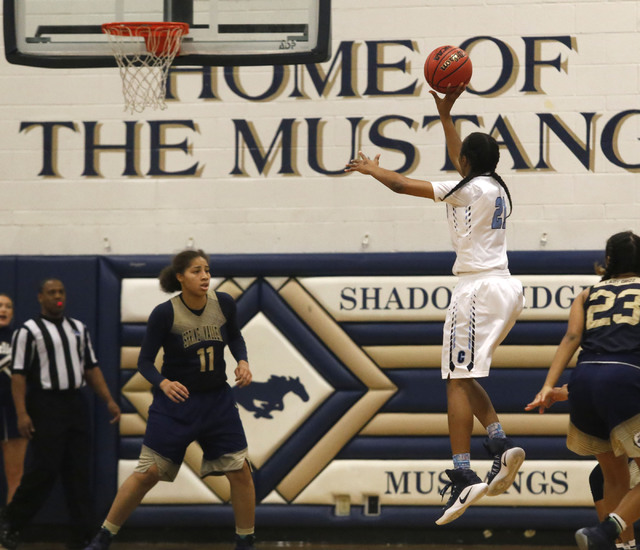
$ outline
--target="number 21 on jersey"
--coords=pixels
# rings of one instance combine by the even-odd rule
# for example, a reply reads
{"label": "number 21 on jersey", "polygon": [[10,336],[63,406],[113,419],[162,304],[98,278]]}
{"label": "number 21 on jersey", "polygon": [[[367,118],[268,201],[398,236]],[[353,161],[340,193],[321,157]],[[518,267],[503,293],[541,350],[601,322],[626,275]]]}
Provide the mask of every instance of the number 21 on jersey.
{"label": "number 21 on jersey", "polygon": [[491,228],[494,229],[505,229],[506,225],[506,213],[505,202],[502,196],[497,196],[495,203],[495,209],[492,221]]}

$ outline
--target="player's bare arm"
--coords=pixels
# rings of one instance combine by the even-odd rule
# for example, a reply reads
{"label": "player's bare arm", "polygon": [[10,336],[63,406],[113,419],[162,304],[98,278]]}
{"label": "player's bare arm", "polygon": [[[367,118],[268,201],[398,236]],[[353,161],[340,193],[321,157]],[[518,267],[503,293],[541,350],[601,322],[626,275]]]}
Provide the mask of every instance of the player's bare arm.
{"label": "player's bare arm", "polygon": [[531,410],[537,407],[541,413],[553,403],[554,388],[569,362],[579,347],[584,329],[584,304],[588,294],[588,289],[581,292],[575,299],[571,307],[567,330],[562,340],[557,349],[548,372],[545,382],[533,401],[527,405],[526,410]]}
{"label": "player's bare arm", "polygon": [[460,165],[460,153],[462,142],[451,117],[451,110],[455,102],[465,89],[466,85],[462,84],[446,93],[442,98],[433,89],[430,92],[434,99],[444,131],[448,154],[456,169],[460,175],[464,177],[466,175],[463,171]]}
{"label": "player's bare arm", "polygon": [[351,160],[347,164],[345,168],[345,172],[358,172],[366,175],[370,175],[383,184],[392,191],[396,193],[410,195],[420,197],[433,199],[434,195],[433,188],[430,182],[422,180],[412,179],[393,171],[384,168],[379,165],[380,153],[371,159],[365,155],[362,151],[359,151],[359,157]]}

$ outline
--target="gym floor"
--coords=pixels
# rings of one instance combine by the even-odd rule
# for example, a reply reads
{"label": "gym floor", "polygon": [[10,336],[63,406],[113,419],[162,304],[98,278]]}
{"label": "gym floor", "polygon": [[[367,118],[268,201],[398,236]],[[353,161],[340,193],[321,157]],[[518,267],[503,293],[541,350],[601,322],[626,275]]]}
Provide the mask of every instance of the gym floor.
{"label": "gym floor", "polygon": [[[478,550],[494,550],[504,548],[504,550],[576,550],[577,545],[567,546],[515,546],[509,545],[505,546],[464,544],[441,545],[423,544],[364,544],[312,543],[287,541],[279,542],[262,542],[256,546],[257,550],[392,550],[464,550],[469,547]],[[165,543],[114,542],[109,550],[233,550],[234,545],[230,543]],[[40,543],[28,543],[20,546],[20,550],[64,550],[66,546],[62,544]]]}
{"label": "gym floor", "polygon": [[[354,529],[279,528],[262,528],[258,534],[256,550],[463,550],[467,548],[478,550],[577,550],[573,530],[554,530],[534,531],[506,530],[450,529],[446,530],[385,528],[375,529]],[[130,528],[124,529],[111,545],[109,550],[234,550],[232,530],[216,528],[208,530],[188,529],[177,527],[161,527],[156,529]],[[59,541],[65,540],[66,527],[61,526],[34,526],[25,533],[25,542],[19,546],[20,550],[66,550],[66,545]]]}

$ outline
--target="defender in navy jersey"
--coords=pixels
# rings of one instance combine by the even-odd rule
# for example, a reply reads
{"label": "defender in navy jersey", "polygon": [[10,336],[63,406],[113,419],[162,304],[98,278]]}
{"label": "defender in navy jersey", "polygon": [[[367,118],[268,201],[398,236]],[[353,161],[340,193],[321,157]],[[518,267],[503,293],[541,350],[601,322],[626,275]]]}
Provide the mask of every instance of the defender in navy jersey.
{"label": "defender in navy jersey", "polygon": [[[195,440],[204,450],[200,476],[225,475],[230,483],[232,504],[236,522],[236,550],[254,550],[255,493],[248,457],[247,443],[232,390],[227,380],[224,352],[227,345],[237,363],[234,372],[236,385],[243,388],[252,381],[245,343],[237,322],[235,301],[227,294],[210,290],[209,260],[203,251],[187,250],[175,256],[171,265],[160,274],[160,286],[167,292],[182,291],[178,295],[157,306],[150,315],[138,362],[139,371],[153,386],[153,397],[138,466],[120,488],[104,523],[87,550],[105,550],[148,491],[160,481],[173,481],[177,475],[187,448]],[[165,355],[160,373],[155,367],[154,361],[161,347]]]}
{"label": "defender in navy jersey", "polygon": [[568,384],[570,419],[567,446],[577,454],[596,457],[601,467],[604,478],[605,511],[612,513],[597,527],[580,529],[576,534],[576,541],[582,550],[615,548],[615,540],[628,526],[632,530],[633,523],[640,518],[640,486],[629,489],[628,457],[640,464],[640,237],[629,231],[614,234],[608,239],[605,251],[606,259],[601,281],[580,293],[572,304],[566,333],[557,350],[542,388],[527,408],[547,408],[554,400],[554,387],[578,347],[582,347]]}
{"label": "defender in navy jersey", "polygon": [[22,437],[18,429],[16,412],[11,391],[11,342],[13,333],[12,324],[14,313],[14,307],[12,299],[6,294],[0,292],[0,438],[2,442],[2,448],[5,476],[7,488],[6,503],[10,501],[18,486],[22,476],[28,439]]}
{"label": "defender in navy jersey", "polygon": [[[441,367],[442,377],[446,381],[450,440],[454,469],[445,471],[451,481],[444,489],[451,488],[451,495],[437,524],[447,524],[463,514],[467,507],[486,495],[499,495],[509,488],[524,460],[524,450],[507,438],[489,396],[476,379],[488,376],[493,352],[511,329],[524,306],[522,283],[510,275],[507,258],[506,221],[511,212],[511,197],[506,184],[495,171],[499,160],[499,145],[490,135],[477,132],[471,134],[461,141],[450,113],[453,105],[464,89],[462,85],[441,98],[432,91],[444,130],[449,157],[462,177],[461,181],[434,182],[413,179],[379,166],[379,154],[372,161],[362,153],[346,165],[345,171],[371,175],[394,192],[445,203],[450,236],[457,257],[452,272],[460,278],[453,292],[444,325]],[[470,449],[474,415],[489,432],[484,445],[494,461],[485,484],[470,467]]]}

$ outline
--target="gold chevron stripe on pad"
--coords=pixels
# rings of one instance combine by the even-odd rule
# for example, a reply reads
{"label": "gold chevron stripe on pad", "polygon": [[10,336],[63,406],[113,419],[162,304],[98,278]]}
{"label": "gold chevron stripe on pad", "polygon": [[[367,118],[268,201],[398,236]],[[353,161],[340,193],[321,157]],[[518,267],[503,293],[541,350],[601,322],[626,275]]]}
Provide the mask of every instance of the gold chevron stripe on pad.
{"label": "gold chevron stripe on pad", "polygon": [[[137,363],[141,348],[138,346],[122,346],[120,356],[120,368],[126,370],[133,370],[137,369]],[[157,355],[154,363],[157,369],[160,370],[163,362],[163,351],[161,348]]]}
{"label": "gold chevron stripe on pad", "polygon": [[298,281],[292,279],[279,288],[278,292],[281,296],[308,327],[322,340],[324,344],[369,390],[328,430],[308,453],[297,463],[277,487],[279,493],[290,502],[330,463],[345,444],[363,428],[397,390],[395,386],[371,359],[343,330],[340,326],[306,290]]}
{"label": "gold chevron stripe on pad", "polygon": [[324,343],[349,369],[356,376],[370,389],[396,389],[394,385],[363,350],[357,345],[353,341],[314,298],[302,287],[298,281],[291,280],[280,289],[279,293],[312,330]]}
{"label": "gold chevron stripe on pad", "polygon": [[354,406],[352,406],[343,416],[293,468],[277,487],[279,493],[290,502],[308,485],[310,481],[330,463],[336,455],[361,427],[367,423],[373,414],[382,407],[387,400],[394,394],[395,390],[378,391],[368,391]]}

